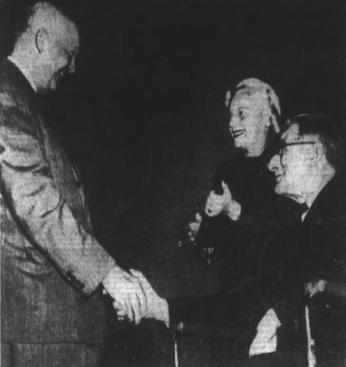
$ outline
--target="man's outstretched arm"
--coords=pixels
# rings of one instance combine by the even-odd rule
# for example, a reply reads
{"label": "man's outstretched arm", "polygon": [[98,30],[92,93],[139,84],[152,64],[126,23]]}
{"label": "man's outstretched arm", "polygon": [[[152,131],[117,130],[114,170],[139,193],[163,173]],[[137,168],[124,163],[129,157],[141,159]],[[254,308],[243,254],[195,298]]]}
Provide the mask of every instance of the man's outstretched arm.
{"label": "man's outstretched arm", "polygon": [[[97,241],[79,222],[62,196],[53,179],[50,165],[47,159],[42,132],[37,122],[29,115],[19,108],[13,98],[5,92],[0,92],[0,183],[1,191],[10,214],[17,223],[30,243],[45,255],[74,286],[89,295],[106,279],[116,279],[118,285],[122,290],[118,295],[121,303],[130,302],[129,298],[133,300],[133,292],[139,291],[127,277],[127,273],[119,268],[114,260]],[[115,291],[109,293],[113,296]]]}

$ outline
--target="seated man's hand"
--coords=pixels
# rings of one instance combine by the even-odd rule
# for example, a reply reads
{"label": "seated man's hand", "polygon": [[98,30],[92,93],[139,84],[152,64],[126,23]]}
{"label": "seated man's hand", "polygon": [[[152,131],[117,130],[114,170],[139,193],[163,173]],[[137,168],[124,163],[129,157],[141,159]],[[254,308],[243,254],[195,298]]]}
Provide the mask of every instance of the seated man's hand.
{"label": "seated man's hand", "polygon": [[146,302],[146,298],[141,285],[138,279],[119,267],[114,267],[103,281],[103,285],[106,293],[108,293],[113,299],[114,305],[117,311],[121,309],[124,317],[126,316],[130,321],[138,324],[143,316],[147,313]]}
{"label": "seated man's hand", "polygon": [[190,242],[195,242],[197,236],[202,222],[202,216],[198,213],[196,213],[195,217],[195,221],[188,224],[188,237]]}
{"label": "seated man's hand", "polygon": [[207,199],[205,207],[205,212],[209,217],[213,217],[219,215],[220,213],[224,213],[229,216],[233,220],[238,220],[241,212],[241,207],[239,203],[233,199],[232,195],[228,186],[224,181],[222,181],[223,195],[218,195],[213,191],[211,191]]}
{"label": "seated man's hand", "polygon": [[[140,284],[143,290],[145,297],[146,306],[146,310],[145,314],[141,314],[143,318],[152,318],[165,323],[168,328],[169,324],[169,312],[168,305],[167,301],[163,298],[159,297],[143,274],[141,272],[131,269],[130,271],[133,276]],[[119,309],[117,312],[118,317],[122,318],[124,315],[124,310]],[[118,305],[117,303],[114,303],[114,307],[117,309]]]}

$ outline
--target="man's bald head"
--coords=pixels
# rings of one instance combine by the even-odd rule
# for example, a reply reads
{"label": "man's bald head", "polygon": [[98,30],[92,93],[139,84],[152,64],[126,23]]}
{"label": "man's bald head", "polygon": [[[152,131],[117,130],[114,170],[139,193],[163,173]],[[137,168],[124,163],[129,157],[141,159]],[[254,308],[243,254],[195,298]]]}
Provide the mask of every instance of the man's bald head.
{"label": "man's bald head", "polygon": [[59,10],[54,6],[50,3],[45,1],[36,3],[32,8],[32,13],[28,20],[27,26],[27,30],[29,29],[35,34],[39,29],[44,28],[52,37],[56,37],[57,39],[68,38],[74,43],[78,46],[79,42],[78,30],[75,24],[59,9]]}
{"label": "man's bald head", "polygon": [[79,49],[79,36],[77,28],[73,21],[68,18],[61,10],[57,8],[49,2],[48,1],[38,2],[31,8],[24,30],[19,35],[14,48],[13,57],[18,59],[19,63],[24,65],[25,69],[29,72],[30,78],[33,82],[36,90],[46,91],[47,90],[55,90],[61,77],[68,73],[73,73],[75,69],[75,58]]}

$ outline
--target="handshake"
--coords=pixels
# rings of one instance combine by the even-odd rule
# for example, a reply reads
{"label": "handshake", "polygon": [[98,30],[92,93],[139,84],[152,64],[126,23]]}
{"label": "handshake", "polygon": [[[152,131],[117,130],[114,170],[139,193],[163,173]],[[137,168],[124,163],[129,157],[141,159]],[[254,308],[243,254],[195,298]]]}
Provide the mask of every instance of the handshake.
{"label": "handshake", "polygon": [[117,314],[118,320],[123,320],[126,318],[131,322],[138,324],[143,318],[146,319],[152,318],[165,323],[168,328],[169,324],[169,309],[166,299],[159,297],[148,281],[141,272],[131,269],[129,273],[118,267],[114,267],[103,281],[103,293],[109,295],[113,301],[113,306]]}

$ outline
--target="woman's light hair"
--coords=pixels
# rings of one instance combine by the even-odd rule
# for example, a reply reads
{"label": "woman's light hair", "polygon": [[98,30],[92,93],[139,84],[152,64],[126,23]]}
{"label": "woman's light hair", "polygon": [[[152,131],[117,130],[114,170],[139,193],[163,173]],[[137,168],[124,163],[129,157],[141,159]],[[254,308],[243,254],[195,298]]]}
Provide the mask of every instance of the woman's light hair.
{"label": "woman's light hair", "polygon": [[249,96],[251,96],[258,93],[264,96],[266,101],[267,101],[270,112],[270,121],[274,131],[276,134],[280,133],[280,127],[279,120],[281,116],[281,110],[278,96],[272,87],[268,84],[256,78],[248,78],[244,79],[237,84],[233,90],[227,90],[225,98],[225,104],[228,109],[230,107],[231,101],[235,94],[239,91],[245,92]]}

